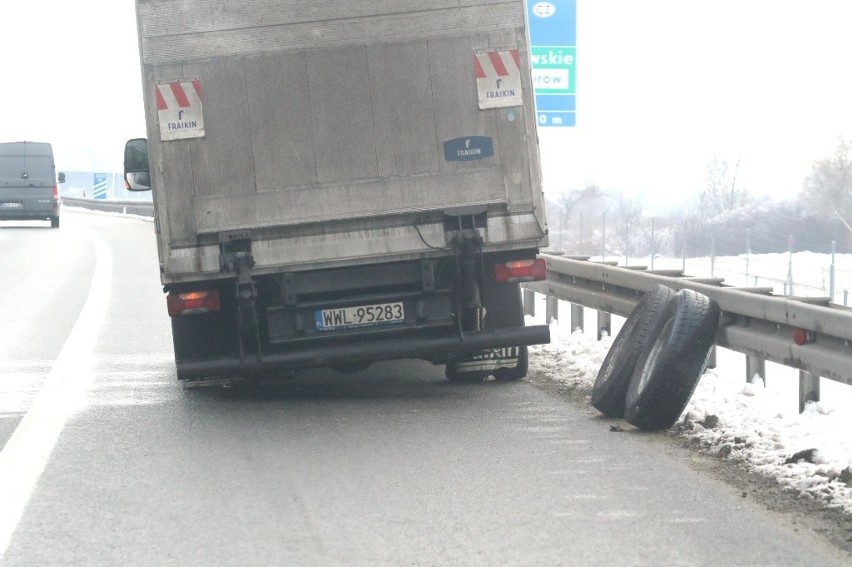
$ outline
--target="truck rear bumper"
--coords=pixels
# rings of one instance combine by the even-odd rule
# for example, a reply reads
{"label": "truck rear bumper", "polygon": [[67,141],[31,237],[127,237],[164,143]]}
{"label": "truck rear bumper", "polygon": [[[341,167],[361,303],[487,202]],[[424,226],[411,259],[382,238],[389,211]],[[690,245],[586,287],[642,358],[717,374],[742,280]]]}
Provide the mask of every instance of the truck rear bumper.
{"label": "truck rear bumper", "polygon": [[247,377],[255,373],[294,370],[301,368],[332,366],[363,362],[372,362],[396,359],[419,359],[432,360],[447,356],[461,356],[475,353],[488,349],[550,343],[550,328],[545,325],[512,327],[448,337],[416,338],[406,338],[312,347],[291,352],[262,355],[251,355],[215,358],[200,360],[177,360],[178,374],[182,380],[202,379],[217,376],[238,374]]}

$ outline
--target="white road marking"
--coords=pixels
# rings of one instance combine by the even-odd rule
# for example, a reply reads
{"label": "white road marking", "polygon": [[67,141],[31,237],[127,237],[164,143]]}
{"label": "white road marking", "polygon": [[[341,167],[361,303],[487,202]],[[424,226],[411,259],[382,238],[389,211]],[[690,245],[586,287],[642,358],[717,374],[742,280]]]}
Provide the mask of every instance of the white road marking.
{"label": "white road marking", "polygon": [[4,556],[29,501],[47,464],[58,439],[67,421],[84,402],[87,388],[92,378],[92,352],[94,345],[93,337],[97,336],[102,326],[111,292],[112,256],[106,243],[98,234],[85,230],[94,247],[96,260],[93,278],[84,306],[49,373],[41,390],[0,453],[0,561]]}

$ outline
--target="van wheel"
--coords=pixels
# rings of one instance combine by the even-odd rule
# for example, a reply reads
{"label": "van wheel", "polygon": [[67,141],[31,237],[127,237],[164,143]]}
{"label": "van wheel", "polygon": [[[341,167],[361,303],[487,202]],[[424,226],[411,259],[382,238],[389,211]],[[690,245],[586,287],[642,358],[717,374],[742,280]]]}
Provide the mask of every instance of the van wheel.
{"label": "van wheel", "polygon": [[60,223],[59,222],[59,216],[55,216],[50,218],[51,228],[58,228]]}
{"label": "van wheel", "polygon": [[644,294],[626,320],[612,344],[601,366],[592,390],[591,401],[592,405],[606,416],[623,419],[625,411],[625,399],[629,383],[638,359],[646,344],[654,338],[653,331],[658,327],[660,318],[665,315],[667,306],[675,295],[674,290],[661,285],[657,285]]}
{"label": "van wheel", "polygon": [[721,312],[718,304],[702,294],[689,290],[680,290],[669,304],[652,333],[653,339],[646,344],[637,362],[626,393],[625,416],[628,422],[643,430],[654,430],[667,429],[675,423],[685,407],[706,367],[713,346]]}

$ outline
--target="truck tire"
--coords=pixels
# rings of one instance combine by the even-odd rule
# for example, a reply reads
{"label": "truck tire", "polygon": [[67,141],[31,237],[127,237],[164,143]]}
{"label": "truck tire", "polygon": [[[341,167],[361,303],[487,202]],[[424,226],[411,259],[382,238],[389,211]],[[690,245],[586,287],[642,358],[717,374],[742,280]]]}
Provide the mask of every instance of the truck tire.
{"label": "truck tire", "polygon": [[[493,284],[483,288],[483,303],[487,309],[485,321],[486,329],[495,329],[519,326],[523,326],[525,322],[523,299],[519,283]],[[499,362],[493,373],[496,380],[506,382],[519,380],[525,377],[528,371],[528,346],[523,346],[500,349],[504,355],[502,366]]]}
{"label": "truck tire", "polygon": [[488,354],[483,353],[472,358],[446,363],[445,376],[449,381],[457,383],[475,383],[480,382],[489,376],[493,375],[497,381],[506,382],[519,380],[526,376],[528,369],[528,346],[498,348]]}
{"label": "truck tire", "polygon": [[495,380],[506,382],[519,380],[525,377],[528,371],[528,348],[525,344],[524,346],[516,347],[519,351],[517,358],[517,364],[512,367],[507,367],[497,368],[494,372]]}
{"label": "truck tire", "polygon": [[60,221],[59,216],[52,216],[54,217],[50,217],[51,227],[52,228],[58,228],[60,224]]}
{"label": "truck tire", "polygon": [[625,416],[628,422],[641,429],[649,431],[667,429],[675,423],[685,407],[706,367],[718,327],[721,312],[718,304],[702,294],[689,290],[681,290],[676,295],[658,321],[653,333],[653,339],[648,341],[637,362],[627,390],[625,405]]}
{"label": "truck tire", "polygon": [[[528,348],[523,346],[498,349],[488,354],[483,353],[471,358],[451,362],[446,365],[445,375],[450,382],[463,383],[476,383],[492,375],[499,381],[516,381],[526,376],[528,369]],[[486,309],[485,329],[497,329],[524,325],[523,300],[519,283],[498,284],[492,283],[482,287],[482,302]],[[497,361],[487,369],[487,362],[480,359],[484,356]],[[465,371],[465,367],[475,369]]]}
{"label": "truck tire", "polygon": [[464,371],[464,361],[448,362],[445,367],[445,376],[450,382],[462,384],[470,384],[480,382],[489,375],[489,371]]}
{"label": "truck tire", "polygon": [[591,401],[592,405],[606,416],[623,419],[625,411],[625,402],[627,389],[637,361],[646,344],[653,339],[652,333],[657,327],[675,293],[672,289],[661,285],[656,285],[642,296],[636,306],[627,318],[612,344],[601,366],[592,390]]}

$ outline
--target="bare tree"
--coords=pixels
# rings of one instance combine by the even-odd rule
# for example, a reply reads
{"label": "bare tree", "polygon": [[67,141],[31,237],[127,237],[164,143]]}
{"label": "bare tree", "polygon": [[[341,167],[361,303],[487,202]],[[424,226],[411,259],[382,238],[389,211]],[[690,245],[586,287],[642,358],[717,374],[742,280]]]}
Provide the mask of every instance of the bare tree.
{"label": "bare tree", "polygon": [[618,206],[614,221],[617,227],[613,240],[622,250],[620,252],[627,256],[632,255],[643,255],[648,245],[648,239],[643,220],[643,208],[641,202],[629,198],[621,194],[617,202]]}
{"label": "bare tree", "polygon": [[563,235],[565,231],[566,225],[573,209],[582,202],[596,200],[604,196],[604,194],[599,187],[593,184],[589,184],[583,189],[570,189],[562,193],[558,200],[558,204],[560,209],[559,216],[559,240],[558,245],[559,249],[563,249]]}
{"label": "bare tree", "polygon": [[749,199],[748,192],[737,185],[737,178],[740,161],[739,160],[731,166],[727,161],[715,159],[708,165],[706,186],[699,195],[699,208],[702,218],[709,219],[730,212],[746,204]]}
{"label": "bare tree", "polygon": [[832,216],[837,216],[852,234],[852,142],[840,138],[833,156],[812,163],[812,172],[806,179],[804,185],[806,201],[813,203],[818,209]]}

